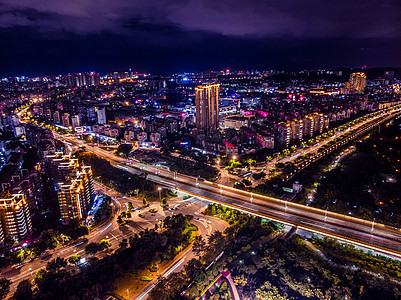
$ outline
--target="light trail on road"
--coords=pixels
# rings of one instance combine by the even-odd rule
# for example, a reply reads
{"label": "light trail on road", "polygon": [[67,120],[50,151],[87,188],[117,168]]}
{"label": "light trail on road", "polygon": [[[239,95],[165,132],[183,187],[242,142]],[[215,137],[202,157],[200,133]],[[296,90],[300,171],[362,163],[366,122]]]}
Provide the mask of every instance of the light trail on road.
{"label": "light trail on road", "polygon": [[[313,232],[332,237],[381,252],[401,257],[401,230],[381,224],[375,223],[373,232],[371,232],[372,222],[311,207],[282,200],[243,191],[222,185],[218,185],[207,181],[197,182],[195,177],[179,174],[135,161],[131,161],[124,159],[97,147],[88,146],[94,153],[113,162],[114,165],[133,174],[148,173],[147,180],[155,182],[165,187],[175,189],[211,203],[218,203],[235,209],[286,224],[294,226]],[[75,139],[70,137],[70,143],[80,144]],[[367,128],[363,128],[363,132],[374,127],[373,123]],[[382,118],[375,118],[376,122],[383,122]],[[399,114],[399,109],[395,112]]]}

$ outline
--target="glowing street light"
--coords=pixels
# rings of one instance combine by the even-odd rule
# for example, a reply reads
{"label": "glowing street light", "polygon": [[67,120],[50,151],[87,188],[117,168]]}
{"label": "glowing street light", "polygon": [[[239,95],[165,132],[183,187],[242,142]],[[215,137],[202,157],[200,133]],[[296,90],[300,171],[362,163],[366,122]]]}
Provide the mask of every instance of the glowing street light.
{"label": "glowing street light", "polygon": [[158,187],[159,195],[159,200],[161,203],[161,192],[162,188],[160,187]]}

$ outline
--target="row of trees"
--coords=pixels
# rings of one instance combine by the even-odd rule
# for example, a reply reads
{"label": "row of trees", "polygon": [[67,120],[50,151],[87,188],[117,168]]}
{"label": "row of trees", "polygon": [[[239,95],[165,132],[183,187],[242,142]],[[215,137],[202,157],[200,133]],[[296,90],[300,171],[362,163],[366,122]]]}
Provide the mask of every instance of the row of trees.
{"label": "row of trees", "polygon": [[239,211],[228,208],[219,204],[209,204],[204,213],[206,215],[217,217],[222,219],[227,222],[231,225],[236,224],[241,218],[241,214]]}
{"label": "row of trees", "polygon": [[112,166],[108,160],[103,159],[92,153],[83,151],[79,151],[74,154],[78,159],[86,164],[91,166],[94,176],[102,183],[113,188],[120,193],[125,194],[133,195],[135,190],[138,189],[141,191],[148,189],[153,191],[154,189],[153,185],[144,179],[146,179],[146,174],[141,175],[137,175],[131,174],[125,171],[118,168]]}
{"label": "row of trees", "polygon": [[87,227],[77,224],[72,224],[68,226],[63,226],[55,230],[51,229],[42,231],[38,237],[28,246],[17,251],[4,251],[2,256],[0,256],[0,269],[22,261],[28,258],[34,258],[38,256],[46,250],[56,248],[60,244],[67,244],[79,238],[88,234],[89,232]]}
{"label": "row of trees", "polygon": [[85,249],[84,247],[85,254],[94,255],[99,252],[107,249],[111,247],[111,245],[110,241],[106,239],[102,239],[99,243],[93,242],[92,242],[85,246]]}

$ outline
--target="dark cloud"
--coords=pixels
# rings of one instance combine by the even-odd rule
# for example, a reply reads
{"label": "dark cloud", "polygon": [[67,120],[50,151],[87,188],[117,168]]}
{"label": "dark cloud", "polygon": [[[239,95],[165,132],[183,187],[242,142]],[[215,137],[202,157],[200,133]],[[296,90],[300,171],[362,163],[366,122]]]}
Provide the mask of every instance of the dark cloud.
{"label": "dark cloud", "polygon": [[108,31],[128,34],[124,26],[126,20],[134,18],[144,23],[162,25],[174,25],[184,30],[198,30],[233,36],[256,36],[277,37],[281,36],[310,37],[351,37],[364,38],[387,37],[401,37],[401,2],[397,0],[355,0],[351,1],[347,0],[328,1],[312,0],[301,1],[297,0],[275,0],[271,1],[259,0],[169,0],[150,1],[143,0],[129,1],[115,0],[111,1],[99,0],[35,0],[2,0],[0,26],[4,28],[16,26],[23,26],[34,27],[40,30],[64,30],[81,34]]}
{"label": "dark cloud", "polygon": [[137,0],[133,1],[121,0],[0,0],[0,37],[5,43],[0,44],[0,72],[5,74],[27,70],[40,70],[46,72],[59,68],[60,72],[74,68],[79,71],[88,68],[99,69],[126,68],[130,66],[137,66],[151,71],[219,67],[276,67],[291,68],[360,65],[401,65],[399,55],[401,48],[401,2],[397,0],[340,0],[336,1],[306,0],[232,0],[228,1],[214,0]]}

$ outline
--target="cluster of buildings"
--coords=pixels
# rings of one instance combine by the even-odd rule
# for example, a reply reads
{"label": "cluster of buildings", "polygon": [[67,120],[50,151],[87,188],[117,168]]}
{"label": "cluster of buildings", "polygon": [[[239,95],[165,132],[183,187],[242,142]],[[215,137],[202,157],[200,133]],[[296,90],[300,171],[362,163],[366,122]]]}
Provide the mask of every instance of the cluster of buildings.
{"label": "cluster of buildings", "polygon": [[102,125],[107,123],[106,110],[103,103],[96,105],[90,105],[87,103],[79,105],[72,105],[60,103],[55,107],[48,107],[40,105],[35,105],[33,111],[41,120],[52,123],[56,125],[59,125],[66,129],[76,130],[80,130],[80,128],[83,124],[87,124],[92,125],[97,124]]}
{"label": "cluster of buildings", "polygon": [[68,155],[64,155],[60,152],[56,152],[55,154],[47,155],[43,162],[44,168],[42,169],[39,163],[33,172],[23,169],[13,174],[9,179],[1,181],[0,208],[0,244],[4,244],[7,238],[17,242],[21,242],[28,236],[32,229],[32,222],[31,217],[46,209],[44,195],[44,184],[51,184],[57,192],[57,197],[60,213],[60,221],[65,224],[84,221],[90,208],[91,203],[94,193],[93,181],[91,167],[80,164],[76,159],[71,159]]}
{"label": "cluster of buildings", "polygon": [[[43,187],[49,184],[56,190],[61,219],[63,223],[84,219],[90,206],[93,189],[91,169],[56,151],[52,131],[30,124],[21,124],[15,108],[28,103],[32,105],[28,113],[38,122],[70,130],[79,135],[90,135],[99,141],[128,142],[138,147],[153,148],[163,147],[169,150],[199,151],[203,153],[236,155],[266,148],[276,151],[294,144],[299,144],[359,114],[384,108],[399,103],[400,82],[395,71],[369,70],[345,70],[319,70],[292,72],[264,71],[220,71],[163,75],[139,74],[130,70],[126,72],[114,72],[101,76],[95,72],[31,78],[19,77],[0,80],[0,86],[3,92],[0,96],[0,129],[4,135],[0,145],[0,162],[3,166],[0,175],[8,174],[0,179],[1,189],[0,212],[0,243],[8,237],[20,242],[32,230],[31,217],[44,208]],[[30,171],[22,169],[23,151],[9,146],[6,138],[9,134],[38,149],[39,165]]]}
{"label": "cluster of buildings", "polygon": [[88,86],[92,86],[100,84],[100,74],[99,74],[95,72],[91,72],[89,73],[81,73],[69,74],[66,76],[67,86],[71,88],[77,87]]}
{"label": "cluster of buildings", "polygon": [[24,161],[24,150],[18,145],[13,146],[10,140],[0,140],[1,152],[5,157],[0,173],[0,245],[8,241],[21,242],[32,232],[32,217],[47,210],[49,203],[45,191],[45,186],[52,186],[56,194],[62,223],[68,224],[72,221],[79,222],[85,220],[87,211],[89,211],[93,194],[93,182],[91,168],[78,163],[78,161],[55,151],[54,137],[50,130],[31,124],[22,124],[26,133],[25,140],[26,147],[33,147],[37,149],[38,161],[31,170],[22,168]]}
{"label": "cluster of buildings", "polygon": [[[343,73],[324,71],[302,73],[301,79],[292,79],[287,82],[274,79],[266,81],[267,76],[285,75],[285,73],[270,72],[235,72],[174,74],[168,77],[157,77],[144,74],[139,76],[131,71],[110,73],[94,88],[99,90],[96,98],[76,100],[77,94],[66,93],[55,101],[43,104],[37,104],[35,110],[37,116],[43,120],[74,130],[77,134],[91,134],[101,141],[116,140],[123,140],[136,146],[156,148],[169,143],[174,139],[184,145],[217,153],[244,153],[262,148],[278,150],[293,144],[298,144],[304,140],[328,130],[331,125],[348,119],[362,111],[373,111],[378,109],[378,103],[389,100],[362,94],[367,86],[367,75],[362,72],[351,73],[348,81],[344,85],[338,82]],[[330,76],[326,84],[321,78],[307,85],[303,76],[309,77]],[[224,132],[230,129],[239,131],[236,139],[224,138]],[[211,138],[217,131],[223,132],[222,137]],[[169,104],[169,97],[176,98],[175,104]],[[97,94],[91,90],[90,98]],[[81,92],[89,92],[81,86]]]}

